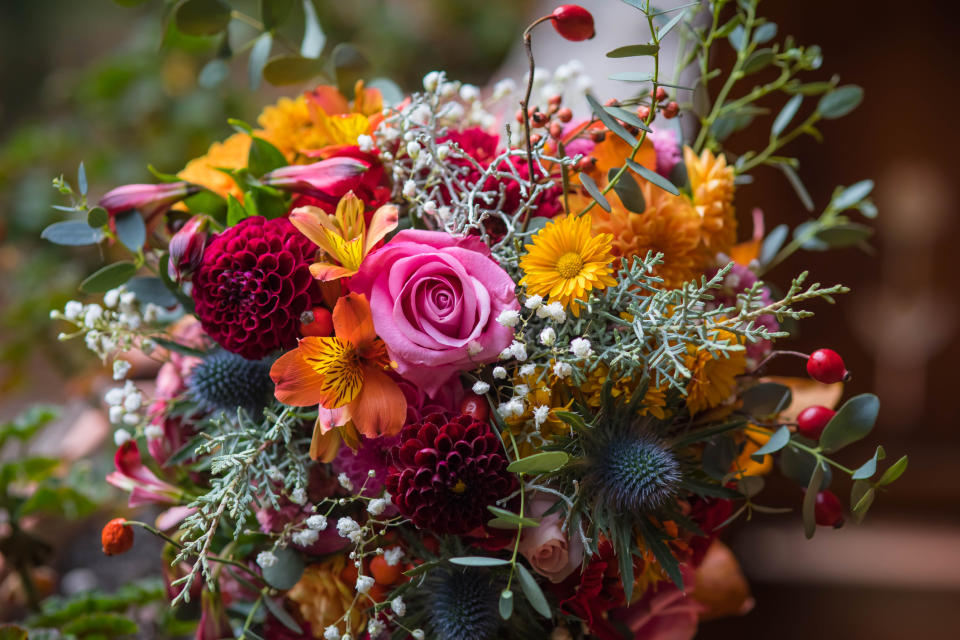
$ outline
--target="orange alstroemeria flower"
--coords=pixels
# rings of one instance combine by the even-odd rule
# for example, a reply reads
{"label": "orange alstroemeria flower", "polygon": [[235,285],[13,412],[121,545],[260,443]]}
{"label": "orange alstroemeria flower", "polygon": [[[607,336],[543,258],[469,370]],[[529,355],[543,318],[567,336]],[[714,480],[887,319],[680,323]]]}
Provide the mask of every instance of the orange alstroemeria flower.
{"label": "orange alstroemeria flower", "polygon": [[319,455],[324,434],[332,429],[352,424],[363,435],[370,438],[399,433],[406,416],[406,401],[400,388],[384,371],[391,367],[384,343],[376,336],[369,304],[365,296],[353,292],[338,300],[333,312],[334,337],[307,337],[300,340],[297,348],[281,356],[271,368],[271,377],[275,384],[275,396],[279,401],[292,406],[306,406],[319,405],[319,413],[310,454],[315,457]]}
{"label": "orange alstroemeria flower", "polygon": [[350,190],[339,202],[334,215],[328,214],[318,207],[310,206],[299,207],[291,212],[289,220],[296,228],[325,252],[327,258],[339,263],[319,261],[310,266],[310,271],[315,278],[322,281],[334,280],[356,274],[363,260],[382,238],[398,225],[398,208],[393,205],[384,205],[375,211],[368,229],[365,221],[363,202]]}

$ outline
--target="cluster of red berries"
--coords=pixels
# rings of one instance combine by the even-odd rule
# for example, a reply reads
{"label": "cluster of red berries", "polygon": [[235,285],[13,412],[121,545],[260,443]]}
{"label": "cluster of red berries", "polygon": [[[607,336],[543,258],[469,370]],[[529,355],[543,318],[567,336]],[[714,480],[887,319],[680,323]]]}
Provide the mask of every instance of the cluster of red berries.
{"label": "cluster of red berries", "polygon": [[[677,102],[671,100],[667,101],[668,95],[666,91],[663,87],[657,87],[656,91],[651,90],[649,94],[651,101],[655,107],[659,108],[662,116],[667,119],[671,119],[675,117],[679,114],[679,106]],[[636,110],[637,116],[642,120],[646,121],[649,117],[651,107],[646,105],[639,105]]]}

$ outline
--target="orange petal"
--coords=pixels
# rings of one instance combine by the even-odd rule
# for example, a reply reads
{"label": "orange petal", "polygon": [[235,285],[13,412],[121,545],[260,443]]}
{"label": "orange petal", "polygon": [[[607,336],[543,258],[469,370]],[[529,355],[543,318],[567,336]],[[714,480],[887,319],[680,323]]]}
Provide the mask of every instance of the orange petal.
{"label": "orange petal", "polygon": [[270,375],[275,384],[275,397],[282,403],[293,406],[310,406],[319,404],[324,396],[321,386],[323,379],[303,358],[301,351],[297,348],[286,353],[276,360],[271,368]]}
{"label": "orange petal", "polygon": [[339,201],[336,208],[335,216],[340,228],[340,235],[346,240],[350,240],[358,237],[363,234],[365,229],[364,210],[364,204],[352,191],[348,191]]}
{"label": "orange petal", "polygon": [[338,452],[340,441],[340,434],[338,429],[324,430],[319,420],[315,424],[310,447],[310,455],[311,459],[326,463],[332,462]]}
{"label": "orange petal", "polygon": [[310,271],[314,278],[323,282],[327,282],[354,275],[358,271],[327,263],[315,263],[310,266]]}
{"label": "orange petal", "polygon": [[365,296],[357,293],[350,293],[338,300],[333,312],[333,322],[336,336],[353,344],[361,353],[376,337],[370,306]]}
{"label": "orange petal", "polygon": [[365,370],[364,384],[360,393],[351,405],[353,416],[353,423],[362,434],[371,438],[383,435],[394,435],[400,431],[406,418],[406,399],[397,384],[382,371],[369,365]]}
{"label": "orange petal", "polygon": [[376,244],[388,233],[398,225],[398,208],[394,205],[384,205],[376,210],[371,219],[370,227],[367,231],[364,247],[364,254],[369,253]]}
{"label": "orange petal", "polygon": [[289,216],[290,222],[305,236],[331,256],[336,250],[327,237],[331,232],[333,225],[331,218],[320,208],[312,206],[305,206],[294,209]]}
{"label": "orange petal", "polygon": [[357,397],[363,382],[363,370],[357,361],[356,350],[353,344],[338,337],[318,337],[308,336],[300,341],[299,349],[304,362],[311,367],[318,377],[317,392],[321,407],[331,410],[345,406]]}

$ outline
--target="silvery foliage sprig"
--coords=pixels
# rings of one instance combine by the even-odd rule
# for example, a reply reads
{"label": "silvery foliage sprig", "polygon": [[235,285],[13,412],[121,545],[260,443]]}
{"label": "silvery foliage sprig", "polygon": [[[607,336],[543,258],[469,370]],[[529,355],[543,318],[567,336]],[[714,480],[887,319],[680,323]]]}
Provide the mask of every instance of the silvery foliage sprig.
{"label": "silvery foliage sprig", "polygon": [[240,409],[235,417],[222,412],[213,416],[202,427],[201,435],[205,440],[194,449],[198,457],[210,455],[211,488],[187,506],[197,509],[180,524],[183,545],[173,564],[190,560],[192,568],[189,574],[173,582],[182,588],[174,603],[189,599],[189,590],[197,575],[202,575],[209,583],[213,579],[208,559],[212,542],[224,519],[232,520],[235,539],[245,530],[244,526],[256,508],[280,508],[278,491],[282,492],[295,504],[305,503],[309,464],[309,438],[301,437],[299,426],[309,417],[301,410],[284,406],[279,413],[267,407],[261,421],[254,421]]}
{"label": "silvery foliage sprig", "polygon": [[[526,157],[524,149],[506,149],[493,158],[486,167],[470,156],[453,141],[440,141],[452,127],[463,127],[465,109],[457,89],[458,83],[447,82],[442,72],[434,72],[424,80],[425,90],[414,94],[403,108],[390,112],[375,132],[378,147],[389,149],[396,146],[396,153],[384,152],[381,156],[391,168],[397,196],[408,201],[411,215],[431,229],[444,231],[455,236],[477,233],[503,265],[515,264],[522,240],[534,234],[537,228],[524,224],[527,217],[533,215],[539,195],[555,185],[551,180],[533,183],[520,175],[510,157]],[[572,167],[581,156],[557,158],[546,152],[543,140],[535,146],[533,156],[537,167],[543,176],[550,175],[545,165]],[[520,205],[512,212],[503,212],[507,183],[516,183],[520,191]],[[506,231],[502,238],[495,240],[488,234],[483,221],[491,217],[497,217],[502,221]],[[478,101],[471,100],[470,113],[476,113]],[[483,188],[491,179],[498,189]],[[471,173],[480,176],[475,180],[466,180]],[[473,116],[470,120],[483,122],[485,118]]]}
{"label": "silvery foliage sprig", "polygon": [[[796,308],[797,304],[819,297],[832,303],[832,296],[849,291],[843,284],[821,289],[818,282],[804,287],[806,272],[796,277],[783,297],[769,304],[762,302],[763,282],[759,281],[738,296],[734,306],[717,305],[713,294],[720,289],[732,262],[711,277],[689,282],[679,289],[662,289],[662,279],[652,273],[662,261],[662,254],[650,252],[642,259],[637,257],[617,274],[617,284],[591,297],[576,319],[568,314],[561,322],[547,314],[533,313],[518,326],[517,343],[525,345],[523,350],[515,349],[508,357],[522,351],[524,361],[537,365],[538,372],[570,377],[573,383],[582,385],[589,373],[601,365],[608,366],[611,378],[628,377],[638,381],[649,379],[656,386],[666,384],[683,391],[692,374],[683,361],[690,347],[705,351],[718,358],[745,350],[745,344],[785,337],[788,332],[771,330],[756,321],[762,315],[774,315],[778,321],[806,318],[813,315],[812,311]],[[549,344],[544,344],[543,331],[551,329]]]}

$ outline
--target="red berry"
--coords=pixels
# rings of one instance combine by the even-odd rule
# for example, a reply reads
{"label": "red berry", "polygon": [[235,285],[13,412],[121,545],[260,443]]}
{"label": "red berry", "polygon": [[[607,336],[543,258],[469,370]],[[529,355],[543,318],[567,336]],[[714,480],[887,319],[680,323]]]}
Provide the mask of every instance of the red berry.
{"label": "red berry", "polygon": [[837,496],[832,492],[828,490],[823,490],[818,493],[816,497],[814,511],[816,524],[823,526],[830,526],[836,528],[840,528],[844,523],[843,512],[843,508]]}
{"label": "red berry", "polygon": [[124,553],[130,550],[134,541],[134,535],[132,527],[126,524],[125,518],[116,518],[109,521],[104,527],[102,531],[102,546],[103,552],[107,555],[116,555]]}
{"label": "red berry", "polygon": [[679,106],[677,102],[671,101],[666,106],[662,108],[661,112],[664,117],[668,119],[674,118],[678,115],[679,111]]}
{"label": "red berry", "polygon": [[636,113],[640,119],[645,120],[649,117],[650,111],[650,107],[643,105],[637,107]]}
{"label": "red berry", "polygon": [[648,93],[651,98],[655,97],[657,102],[663,101],[667,96],[666,90],[662,87],[657,87],[655,95],[653,89]]}
{"label": "red berry", "polygon": [[551,21],[554,27],[561,36],[568,40],[575,41],[581,41],[593,38],[595,34],[594,22],[592,14],[584,8],[578,5],[561,5],[554,10],[551,16]]}
{"label": "red berry", "polygon": [[811,378],[819,382],[829,384],[846,380],[850,376],[840,355],[831,349],[818,349],[810,355],[806,366],[808,374]]}
{"label": "red berry", "polygon": [[489,405],[485,397],[472,393],[468,393],[462,402],[460,406],[461,413],[468,415],[477,421],[486,422],[489,416]]}
{"label": "red berry", "polygon": [[589,133],[591,138],[594,143],[599,143],[604,141],[607,133],[603,130],[594,130]]}
{"label": "red berry", "polygon": [[558,110],[557,116],[560,121],[565,123],[570,122],[573,116],[572,110],[566,107],[565,107]]}
{"label": "red berry", "polygon": [[563,131],[563,127],[561,123],[557,122],[552,122],[548,130],[551,137],[558,139],[562,137]]}
{"label": "red berry", "polygon": [[836,412],[824,406],[811,406],[806,408],[797,415],[797,430],[799,434],[813,440],[819,440],[820,436],[827,424]]}
{"label": "red berry", "polygon": [[332,313],[324,307],[316,307],[311,310],[301,315],[301,335],[305,337],[309,336],[320,337],[328,337],[333,335]]}

